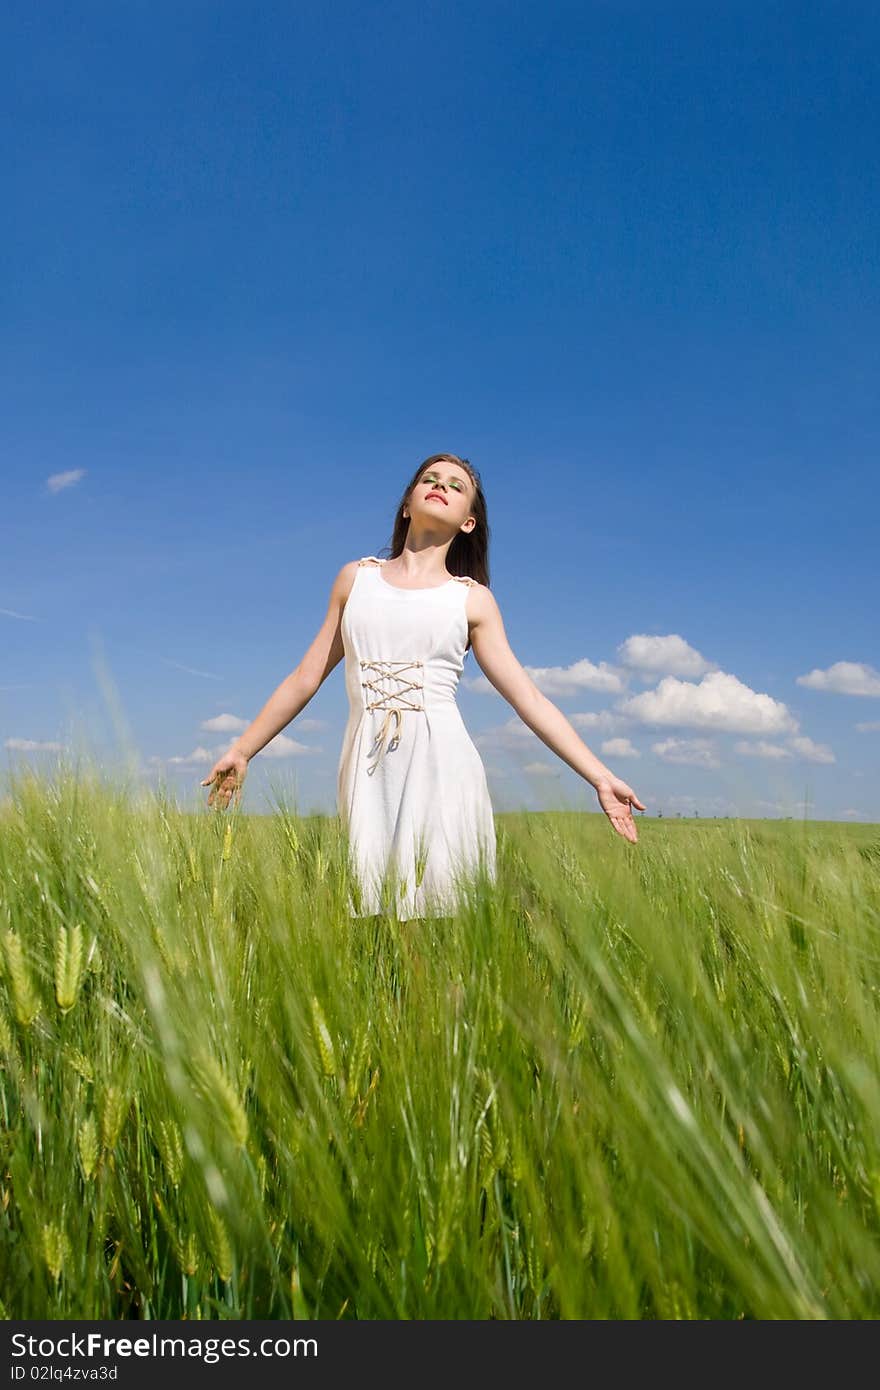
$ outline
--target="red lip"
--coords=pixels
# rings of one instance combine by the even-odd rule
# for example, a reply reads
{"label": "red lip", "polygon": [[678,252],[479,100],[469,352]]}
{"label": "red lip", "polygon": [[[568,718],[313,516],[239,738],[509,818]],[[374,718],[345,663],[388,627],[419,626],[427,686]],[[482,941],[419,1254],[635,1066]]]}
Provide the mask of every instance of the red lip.
{"label": "red lip", "polygon": [[429,500],[431,497],[435,497],[442,501],[444,505],[448,505],[445,498],[442,495],[435,492],[432,492],[426,495],[425,501]]}

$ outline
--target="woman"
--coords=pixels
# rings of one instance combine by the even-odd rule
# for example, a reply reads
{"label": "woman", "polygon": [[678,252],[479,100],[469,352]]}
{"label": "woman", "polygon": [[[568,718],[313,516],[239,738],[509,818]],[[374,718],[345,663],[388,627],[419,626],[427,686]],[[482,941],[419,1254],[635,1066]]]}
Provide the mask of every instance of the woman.
{"label": "woman", "polygon": [[257,717],[201,784],[213,784],[208,801],[226,806],[241,787],[249,760],[297,715],[344,656],[350,710],[338,768],[336,801],[351,851],[353,916],[374,915],[392,906],[402,919],[452,913],[462,880],[481,869],[495,880],[495,825],[483,766],[454,699],[466,652],[472,647],[483,672],[525,723],[555,753],[596,788],[599,803],[617,832],[634,843],[638,841],[631,806],[646,809],[631,789],[594,756],[559,709],[538,690],[509,647],[498,605],[488,586],[488,514],[479,475],[467,460],[453,454],[434,454],[423,462],[406,488],[395,518],[389,559],[367,556],[344,565],[335,578],[325,622],[297,669],[277,689]]}

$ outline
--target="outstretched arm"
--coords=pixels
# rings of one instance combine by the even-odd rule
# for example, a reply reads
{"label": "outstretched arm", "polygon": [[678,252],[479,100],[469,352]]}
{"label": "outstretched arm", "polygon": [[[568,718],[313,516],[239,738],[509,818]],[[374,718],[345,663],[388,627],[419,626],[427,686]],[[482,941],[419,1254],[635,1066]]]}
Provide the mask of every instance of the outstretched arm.
{"label": "outstretched arm", "polygon": [[308,704],[327,677],[345,655],[341,632],[342,616],[357,566],[357,561],[350,561],[340,569],[333,583],[326,615],[319,631],[297,667],[273,693],[253,722],[238,739],[236,746],[250,759],[284,728]]}
{"label": "outstretched arm", "polygon": [[561,711],[538,688],[519,662],[508,643],[499,607],[492,593],[486,586],[474,584],[468,592],[468,614],[471,644],[480,667],[491,683],[511,705],[522,720],[550,749],[595,788],[601,805],[615,829],[634,843],[637,839],[631,807],[645,808],[628,785],[616,777],[587,746]]}
{"label": "outstretched arm", "polygon": [[239,800],[248,762],[300,713],[313,697],[322,683],[345,655],[341,629],[343,612],[357,569],[357,560],[342,566],[334,581],[324,622],[299,664],[277,687],[254,720],[217,761],[201,785],[212,785],[208,805],[228,806],[234,794]]}

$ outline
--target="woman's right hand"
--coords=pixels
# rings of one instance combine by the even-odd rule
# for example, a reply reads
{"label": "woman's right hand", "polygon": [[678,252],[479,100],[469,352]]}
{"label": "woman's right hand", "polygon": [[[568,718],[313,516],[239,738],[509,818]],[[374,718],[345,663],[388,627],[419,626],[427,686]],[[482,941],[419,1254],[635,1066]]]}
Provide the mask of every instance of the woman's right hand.
{"label": "woman's right hand", "polygon": [[245,778],[249,759],[242,753],[236,750],[230,750],[217,761],[206,779],[202,781],[201,786],[213,784],[208,797],[208,805],[213,806],[216,802],[218,806],[227,807],[233,795],[236,795],[236,804],[241,802],[241,788]]}
{"label": "woman's right hand", "polygon": [[617,833],[635,844],[639,841],[632,812],[633,805],[643,811],[647,808],[638,798],[631,787],[621,779],[612,776],[595,785],[600,804]]}

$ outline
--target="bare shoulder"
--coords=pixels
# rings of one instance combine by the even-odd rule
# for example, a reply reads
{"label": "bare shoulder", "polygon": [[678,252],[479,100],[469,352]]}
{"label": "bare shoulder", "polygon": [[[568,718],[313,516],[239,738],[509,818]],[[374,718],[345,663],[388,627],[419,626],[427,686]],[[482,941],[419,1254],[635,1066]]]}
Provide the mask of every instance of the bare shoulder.
{"label": "bare shoulder", "polygon": [[469,625],[471,630],[488,621],[499,612],[497,601],[488,586],[473,579],[465,577],[468,587],[466,599],[466,613]]}
{"label": "bare shoulder", "polygon": [[375,568],[384,564],[384,560],[375,556],[368,556],[346,562],[338,571],[333,581],[331,602],[335,603],[343,610],[350,595],[359,568],[369,566]]}
{"label": "bare shoulder", "polygon": [[332,587],[333,596],[343,608],[350,594],[357,573],[362,561],[358,560],[350,560],[342,565],[334,579]]}

